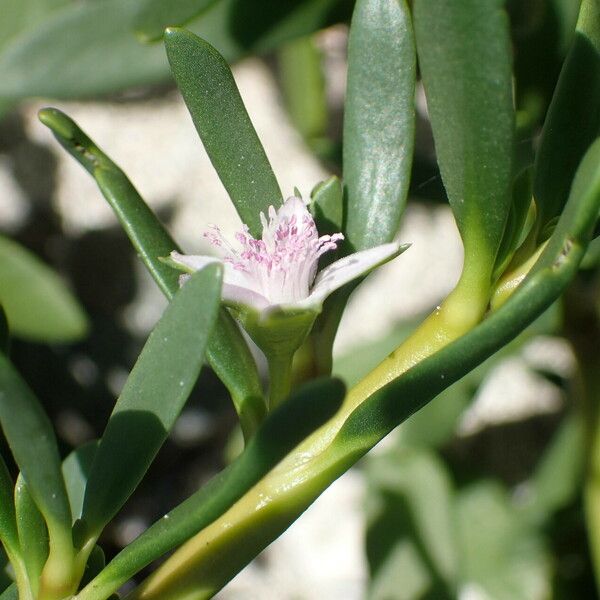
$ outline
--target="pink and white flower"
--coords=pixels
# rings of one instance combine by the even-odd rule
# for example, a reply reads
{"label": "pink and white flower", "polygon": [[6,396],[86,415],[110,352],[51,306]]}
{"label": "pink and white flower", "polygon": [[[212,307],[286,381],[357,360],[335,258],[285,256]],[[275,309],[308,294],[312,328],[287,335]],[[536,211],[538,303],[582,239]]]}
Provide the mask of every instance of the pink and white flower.
{"label": "pink and white flower", "polygon": [[222,297],[225,304],[237,309],[250,309],[264,316],[276,312],[294,312],[309,311],[319,314],[323,302],[330,294],[347,283],[397,256],[409,246],[393,242],[352,254],[340,259],[318,272],[319,258],[327,252],[335,250],[344,237],[341,233],[319,236],[314,220],[302,199],[292,196],[277,210],[271,206],[267,217],[261,213],[263,229],[261,239],[254,239],[245,225],[243,231],[236,234],[237,247],[227,241],[215,225],[205,235],[221,253],[221,258],[198,255],[184,255],[174,251],[170,256],[170,264],[189,273],[198,270],[211,263],[222,262],[224,269]]}

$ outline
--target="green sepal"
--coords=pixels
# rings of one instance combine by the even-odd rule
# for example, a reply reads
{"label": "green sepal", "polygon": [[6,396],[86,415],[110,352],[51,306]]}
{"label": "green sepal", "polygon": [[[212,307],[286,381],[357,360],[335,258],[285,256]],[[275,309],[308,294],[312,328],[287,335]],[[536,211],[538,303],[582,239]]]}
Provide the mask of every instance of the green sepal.
{"label": "green sepal", "polygon": [[236,317],[257,345],[267,357],[291,356],[297,350],[307,337],[318,314],[316,310],[296,310],[288,311],[277,308],[259,313],[246,307],[237,307],[232,310]]}

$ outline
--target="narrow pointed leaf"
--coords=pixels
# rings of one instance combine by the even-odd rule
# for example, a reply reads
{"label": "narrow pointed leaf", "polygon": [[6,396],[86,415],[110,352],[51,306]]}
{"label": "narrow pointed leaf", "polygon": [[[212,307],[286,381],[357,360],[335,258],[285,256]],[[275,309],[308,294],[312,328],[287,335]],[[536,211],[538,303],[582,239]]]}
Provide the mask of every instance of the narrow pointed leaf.
{"label": "narrow pointed leaf", "polygon": [[5,590],[0,594],[0,600],[19,600],[18,590],[16,585],[17,584],[13,583]]}
{"label": "narrow pointed leaf", "polygon": [[415,0],[414,7],[415,32],[420,68],[425,89],[437,156],[444,185],[464,243],[466,267],[473,264],[484,278],[490,275],[502,237],[510,206],[513,171],[514,120],[512,90],[511,49],[508,19],[501,0]]}
{"label": "narrow pointed leaf", "polygon": [[337,176],[333,176],[328,179],[318,184],[311,193],[311,203],[309,207],[317,226],[319,233],[324,234],[333,234],[342,231],[343,225],[343,191],[341,183]]}
{"label": "narrow pointed leaf", "polygon": [[58,545],[68,544],[71,537],[71,514],[60,465],[60,460],[56,440],[52,426],[40,403],[5,356],[0,353],[0,423],[15,459],[27,484],[28,490],[46,522],[50,531],[51,538],[55,539]]}
{"label": "narrow pointed leaf", "polygon": [[236,460],[193,495],[152,526],[119,554],[107,567],[79,596],[80,600],[104,597],[116,589],[150,562],[182,543],[216,519],[307,436],[329,419],[340,407],[345,391],[343,384],[336,379],[321,379],[308,384],[295,393],[268,417],[244,451]]}
{"label": "narrow pointed leaf", "polygon": [[161,38],[167,26],[182,26],[211,6],[217,0],[170,0],[166,2],[162,0],[146,0],[141,3],[133,22],[133,27],[137,35],[144,41],[153,41]]}
{"label": "narrow pointed leaf", "polygon": [[328,123],[328,106],[325,79],[323,69],[323,58],[322,53],[313,36],[307,36],[286,44],[278,51],[278,73],[283,97],[290,119],[310,147],[318,153],[320,148],[324,148],[327,143],[326,134]]}
{"label": "narrow pointed leaf", "polygon": [[528,214],[532,204],[532,194],[531,169],[526,169],[516,177],[513,187],[513,195],[506,226],[496,259],[493,278],[496,279],[501,275],[509,264],[519,244],[525,236],[528,223]]}
{"label": "narrow pointed leaf", "polygon": [[353,250],[361,250],[391,241],[397,232],[408,193],[414,141],[415,114],[414,109],[415,79],[415,52],[410,13],[405,0],[358,0],[353,16],[348,51],[348,86],[345,106],[343,167],[347,196],[347,208],[345,232]]}
{"label": "narrow pointed leaf", "polygon": [[280,189],[262,145],[250,120],[227,62],[210,44],[188,31],[171,27],[165,34],[165,45],[172,72],[207,152],[220,178],[239,214],[254,236],[258,237],[262,230],[259,217],[261,211],[266,214],[270,205],[278,206],[282,200]]}
{"label": "narrow pointed leaf", "polygon": [[[104,196],[119,219],[132,244],[146,267],[167,298],[171,299],[179,288],[177,271],[163,263],[159,258],[168,256],[172,250],[180,251],[176,243],[145,202],[120,168],[98,148],[96,144],[66,115],[57,109],[47,108],[39,112],[40,120],[50,128],[59,142],[95,179]],[[230,392],[244,429],[250,435],[265,413],[266,408],[256,364],[244,339],[232,317],[226,309],[221,309],[207,349],[207,357],[211,366]]]}
{"label": "narrow pointed leaf", "polygon": [[60,277],[32,253],[6,237],[0,236],[0,301],[6,313],[11,331],[15,334],[32,340],[52,342],[66,342],[81,338],[87,331],[88,321],[80,305]]}
{"label": "narrow pointed leaf", "polygon": [[534,192],[539,211],[538,226],[540,232],[549,221],[560,213],[568,197],[573,176],[584,153],[600,132],[600,36],[600,2],[596,0],[583,0],[575,36],[563,67],[547,116],[535,164]]}
{"label": "narrow pointed leaf", "polygon": [[31,496],[22,475],[19,475],[15,488],[15,499],[16,515],[21,552],[29,580],[34,594],[37,593],[39,579],[44,565],[48,557],[49,549],[48,531],[43,518]]}
{"label": "narrow pointed leaf", "polygon": [[81,517],[84,497],[88,478],[98,446],[98,440],[93,440],[78,448],[69,454],[62,464],[62,470],[67,492],[69,499],[73,521],[75,521]]}
{"label": "narrow pointed leaf", "polygon": [[176,295],[150,336],[130,375],[118,400],[99,444],[86,487],[82,515],[89,537],[95,537],[117,512],[136,488],[174,424],[195,383],[203,363],[205,347],[214,325],[220,301],[221,271],[219,266],[211,265],[192,276]]}
{"label": "narrow pointed leaf", "polygon": [[13,481],[2,457],[0,455],[0,542],[7,547],[10,552],[18,554],[19,550],[19,546],[13,495]]}

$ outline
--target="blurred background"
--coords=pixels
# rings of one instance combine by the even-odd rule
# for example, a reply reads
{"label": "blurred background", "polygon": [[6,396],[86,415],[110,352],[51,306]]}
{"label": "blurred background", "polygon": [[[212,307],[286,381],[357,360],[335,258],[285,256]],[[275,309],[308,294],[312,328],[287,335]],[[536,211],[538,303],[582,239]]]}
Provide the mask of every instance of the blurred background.
{"label": "blurred background", "polygon": [[[230,61],[244,101],[286,196],[297,187],[306,199],[317,183],[341,171],[341,143],[348,26],[352,0],[222,0],[164,3],[154,0],[0,0],[0,296],[13,336],[11,358],[52,415],[64,453],[100,435],[128,373],[166,302],[144,269],[92,179],[57,144],[35,115],[41,106],[54,105],[69,114],[128,175],[186,252],[209,252],[201,233],[213,222],[227,234],[239,228],[239,220],[204,151],[170,75],[159,34],[174,19],[210,41]],[[582,505],[586,473],[586,403],[578,356],[600,367],[598,269],[591,259],[564,299],[555,305],[513,343],[441,395],[400,428],[326,492],[302,518],[218,596],[222,599],[400,599],[523,600],[597,598]],[[417,86],[417,139],[409,204],[402,225],[401,240],[412,243],[410,250],[369,278],[353,295],[336,340],[334,370],[351,384],[388,354],[444,297],[458,279],[462,258],[461,246],[436,165],[424,94]],[[143,483],[101,541],[108,558],[222,468],[237,447],[236,418],[224,388],[207,367],[174,430]],[[513,37],[519,166],[530,165],[545,113],[573,34],[579,3],[575,0],[514,0],[507,2]]]}

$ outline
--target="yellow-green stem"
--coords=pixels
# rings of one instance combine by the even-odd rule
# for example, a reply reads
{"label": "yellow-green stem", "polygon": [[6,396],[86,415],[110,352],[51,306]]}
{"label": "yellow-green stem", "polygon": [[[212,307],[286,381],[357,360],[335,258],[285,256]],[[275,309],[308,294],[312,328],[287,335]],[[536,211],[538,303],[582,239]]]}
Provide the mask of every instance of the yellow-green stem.
{"label": "yellow-green stem", "polygon": [[75,592],[78,583],[76,579],[74,555],[71,532],[63,530],[63,526],[48,522],[49,536],[49,555],[41,574],[38,600],[61,600],[67,598]]}
{"label": "yellow-green stem", "polygon": [[264,547],[284,531],[286,527],[314,501],[326,487],[350,466],[356,458],[343,453],[325,452],[348,417],[362,401],[415,364],[473,328],[483,317],[489,300],[490,288],[486,277],[466,269],[457,286],[440,307],[396,350],[349,392],[339,412],[326,424],[310,436],[290,455],[221,517],[185,544],[170,558],[147,581],[128,596],[126,600],[203,600],[212,597],[223,585]]}

